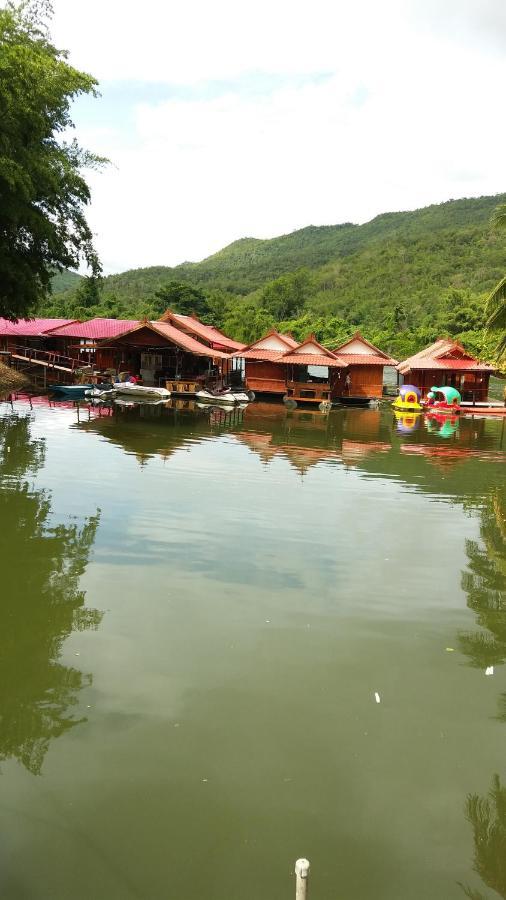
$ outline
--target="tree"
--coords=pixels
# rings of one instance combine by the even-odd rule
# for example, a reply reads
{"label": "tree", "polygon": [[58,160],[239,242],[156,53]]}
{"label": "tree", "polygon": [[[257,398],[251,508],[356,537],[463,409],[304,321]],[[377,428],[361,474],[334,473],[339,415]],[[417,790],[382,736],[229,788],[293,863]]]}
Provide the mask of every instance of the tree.
{"label": "tree", "polygon": [[49,0],[25,0],[17,6],[10,2],[0,12],[0,315],[13,319],[26,314],[50,292],[50,281],[56,271],[76,268],[83,258],[96,276],[100,268],[84,210],[90,199],[90,192],[82,173],[82,169],[99,166],[106,161],[80,148],[76,140],[65,142],[62,134],[71,127],[70,107],[73,100],[83,94],[96,95],[96,82],[93,77],[70,66],[66,60],[66,53],[52,45],[46,22],[52,13]]}
{"label": "tree", "polygon": [[[499,331],[499,342],[497,346],[498,359],[506,356],[506,276],[504,276],[494,288],[489,297],[487,303],[488,318],[486,324],[487,328],[495,331]],[[506,230],[506,204],[502,204],[496,209],[492,218],[492,225],[496,228],[502,230]]]}
{"label": "tree", "polygon": [[205,316],[208,309],[208,303],[205,294],[199,289],[185,282],[175,281],[170,281],[163,287],[155,292],[152,302],[155,313],[161,315],[168,309],[180,314],[187,315],[194,313],[199,317]]}
{"label": "tree", "polygon": [[273,315],[276,320],[282,320],[297,316],[301,313],[309,296],[314,290],[314,278],[308,270],[303,268],[289,274],[283,275],[266,285],[260,294],[259,305]]}

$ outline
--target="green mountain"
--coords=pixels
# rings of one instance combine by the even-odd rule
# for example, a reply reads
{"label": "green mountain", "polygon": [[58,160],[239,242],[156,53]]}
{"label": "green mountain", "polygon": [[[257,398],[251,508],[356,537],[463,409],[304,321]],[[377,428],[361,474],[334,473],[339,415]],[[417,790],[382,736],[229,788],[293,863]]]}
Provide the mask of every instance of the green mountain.
{"label": "green mountain", "polygon": [[69,290],[75,288],[82,279],[82,276],[76,272],[68,270],[64,270],[55,274],[52,279],[52,290],[53,294],[58,294]]}
{"label": "green mountain", "polygon": [[270,240],[242,238],[200,262],[136,269],[106,277],[99,288],[84,283],[51,299],[43,306],[46,313],[85,317],[98,314],[125,317],[156,316],[169,305],[183,312],[193,309],[235,337],[249,342],[273,324],[291,329],[298,338],[312,330],[331,346],[357,328],[400,358],[444,333],[461,337],[475,351],[492,358],[493,344],[483,331],[485,297],[506,271],[506,242],[504,235],[490,228],[490,219],[495,208],[506,201],[506,194],[469,199],[454,200],[413,211],[382,214],[362,225],[311,226]]}
{"label": "green mountain", "polygon": [[[311,226],[270,240],[242,238],[200,262],[182,264],[176,267],[159,266],[131,270],[105,278],[104,290],[115,294],[120,300],[138,300],[152,293],[169,280],[184,280],[201,287],[218,288],[236,294],[245,295],[283,274],[301,267],[316,269],[344,259],[351,282],[357,274],[361,289],[376,296],[378,275],[386,276],[390,282],[402,268],[407,283],[418,281],[418,276],[447,288],[455,277],[464,286],[486,290],[503,274],[506,255],[505,242],[490,233],[489,222],[494,208],[506,199],[504,195],[450,201],[409,212],[385,213],[362,225]],[[386,259],[392,274],[384,273]],[[370,275],[364,278],[364,267]]]}

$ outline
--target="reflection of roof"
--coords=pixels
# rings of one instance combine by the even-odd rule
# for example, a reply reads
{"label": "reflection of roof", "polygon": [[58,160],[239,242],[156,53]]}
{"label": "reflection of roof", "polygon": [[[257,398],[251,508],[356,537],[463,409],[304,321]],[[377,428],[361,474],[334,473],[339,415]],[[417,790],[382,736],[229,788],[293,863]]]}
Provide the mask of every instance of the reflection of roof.
{"label": "reflection of roof", "polygon": [[213,358],[229,358],[228,354],[222,352],[211,348],[203,344],[184,332],[166,322],[149,322],[148,321],[138,323],[133,327],[126,331],[117,335],[104,343],[109,344],[117,340],[128,339],[130,343],[135,344],[135,336],[138,332],[146,329],[151,331],[155,334],[161,336],[170,342],[194,355],[203,356]]}
{"label": "reflection of roof", "polygon": [[56,336],[94,340],[102,340],[107,338],[114,337],[131,329],[139,324],[137,320],[127,320],[104,318],[99,317],[83,322],[76,322],[57,329],[52,333]]}
{"label": "reflection of roof", "polygon": [[465,350],[463,346],[454,340],[441,338],[428,347],[401,362],[397,367],[400,373],[404,374],[414,369],[436,370],[475,371],[494,372],[494,367],[486,363],[482,363]]}
{"label": "reflection of roof", "polygon": [[372,455],[387,452],[391,450],[391,445],[387,443],[379,441],[358,441],[347,439],[343,439],[342,444],[342,459],[346,464],[351,465]]}
{"label": "reflection of roof", "polygon": [[168,310],[160,319],[161,322],[167,322],[171,321],[184,330],[194,334],[214,345],[219,349],[231,351],[241,350],[245,345],[226,336],[220,330],[213,326],[207,325],[202,322],[194,315],[189,316],[180,314]]}
{"label": "reflection of roof", "polygon": [[[334,353],[340,356],[344,361],[350,365],[380,365],[385,366],[389,365],[393,366],[397,365],[397,360],[393,359],[362,336],[359,330],[350,338],[338,347],[334,348]],[[353,350],[353,345],[359,345],[367,351],[363,353],[359,350]],[[367,350],[372,351],[368,354]]]}
{"label": "reflection of roof", "polygon": [[60,326],[66,326],[75,321],[71,319],[57,318],[20,319],[16,323],[0,317],[0,336],[41,336],[53,331]]}

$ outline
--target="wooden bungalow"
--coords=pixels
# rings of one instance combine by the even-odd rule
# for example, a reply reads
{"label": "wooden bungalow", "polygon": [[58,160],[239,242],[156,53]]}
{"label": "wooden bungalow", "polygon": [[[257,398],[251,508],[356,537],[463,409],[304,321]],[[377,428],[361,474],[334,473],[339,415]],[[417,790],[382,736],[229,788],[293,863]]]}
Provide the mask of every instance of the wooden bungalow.
{"label": "wooden bungalow", "polygon": [[161,316],[159,321],[168,323],[210,347],[226,353],[232,353],[244,349],[245,345],[228,337],[219,329],[214,326],[208,325],[204,323],[194,314],[189,316],[180,314],[168,310]]}
{"label": "wooden bungalow", "polygon": [[341,381],[343,373],[346,367],[344,362],[334,353],[321,345],[313,334],[308,337],[305,341],[278,357],[277,361],[286,368],[286,393],[283,399],[291,406],[295,406],[299,403],[312,404],[328,404],[342,393]]}
{"label": "wooden bungalow", "polygon": [[58,341],[54,339],[54,334],[59,327],[71,324],[74,320],[59,318],[48,318],[20,319],[15,322],[6,319],[0,318],[0,349],[5,352],[14,352],[19,349],[26,347],[43,350],[54,350],[59,349]]}
{"label": "wooden bungalow", "polygon": [[73,320],[58,318],[47,318],[19,319],[16,323],[6,319],[0,318],[0,355],[8,364],[12,364],[32,377],[37,373],[43,375],[45,385],[49,371],[51,375],[50,380],[54,380],[56,373],[64,377],[71,377],[72,371],[76,364],[73,360],[66,355],[62,343],[54,334],[59,327],[70,324]]}
{"label": "wooden bungalow", "polygon": [[271,330],[261,338],[234,354],[235,358],[240,358],[244,360],[244,376],[246,388],[258,395],[278,395],[283,396],[287,393],[286,378],[286,367],[278,361],[284,354],[297,347],[297,342],[290,336]]}
{"label": "wooden bungalow", "polygon": [[137,320],[127,320],[97,317],[84,322],[77,321],[61,326],[52,332],[53,338],[58,340],[65,354],[78,360],[83,365],[90,365],[94,368],[102,371],[115,368],[113,354],[106,348],[102,348],[101,343],[128,331],[140,324]]}
{"label": "wooden bungalow", "polygon": [[381,398],[383,393],[383,378],[385,366],[397,366],[397,361],[376,347],[368,341],[357,331],[351,338],[333,351],[346,365],[346,371],[338,384],[342,392],[338,398],[345,402],[366,402],[372,399]]}
{"label": "wooden bungalow", "polygon": [[230,355],[209,347],[165,321],[148,322],[147,320],[136,324],[127,331],[105,340],[98,345],[97,353],[109,352],[114,370],[128,372],[141,378],[144,384],[167,386],[171,391],[183,384],[188,386],[188,392],[194,392],[205,384],[212,384],[227,376],[230,365]]}
{"label": "wooden bungalow", "polygon": [[487,401],[490,376],[494,371],[494,367],[475,358],[459,343],[451,339],[441,338],[425,349],[398,364],[397,369],[404,382],[418,387],[424,397],[432,386],[452,386],[460,392],[464,401]]}

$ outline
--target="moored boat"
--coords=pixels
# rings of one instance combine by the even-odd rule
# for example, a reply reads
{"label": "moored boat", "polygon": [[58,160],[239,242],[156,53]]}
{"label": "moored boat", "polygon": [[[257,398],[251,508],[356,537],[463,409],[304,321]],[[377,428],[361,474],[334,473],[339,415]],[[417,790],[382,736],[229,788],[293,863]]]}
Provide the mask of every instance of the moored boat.
{"label": "moored boat", "polygon": [[95,385],[91,384],[67,385],[56,384],[50,386],[51,393],[67,398],[80,399],[85,397],[86,392],[93,389]]}
{"label": "moored boat", "polygon": [[132,382],[122,382],[114,385],[114,389],[118,395],[127,397],[143,399],[166,400],[170,399],[171,394],[166,388],[135,384]]}
{"label": "moored boat", "polygon": [[195,394],[195,398],[202,403],[209,403],[217,405],[222,404],[228,405],[243,404],[247,404],[252,400],[248,392],[226,389],[219,391],[212,391],[204,389],[199,391]]}
{"label": "moored boat", "polygon": [[460,413],[461,396],[458,390],[450,386],[434,387],[428,392],[426,400],[423,401],[422,405],[426,414],[435,411],[452,415]]}

